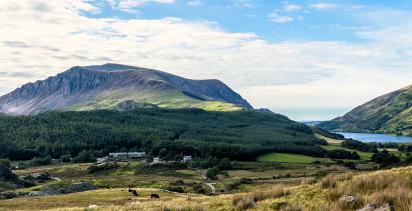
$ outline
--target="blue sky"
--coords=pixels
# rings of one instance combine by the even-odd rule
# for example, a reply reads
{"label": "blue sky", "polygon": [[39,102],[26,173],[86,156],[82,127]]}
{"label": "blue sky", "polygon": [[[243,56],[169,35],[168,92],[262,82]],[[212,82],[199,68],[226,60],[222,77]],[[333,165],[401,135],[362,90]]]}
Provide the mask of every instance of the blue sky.
{"label": "blue sky", "polygon": [[0,1],[0,96],[24,84],[49,77],[77,65],[88,65],[112,62],[158,69],[185,77],[196,79],[216,78],[226,83],[245,98],[255,107],[265,107],[284,114],[296,120],[324,120],[334,118],[361,104],[378,96],[412,84],[412,0],[389,1],[353,0],[346,1],[328,0],[291,1],[271,0],[75,0],[21,0],[17,1]]}
{"label": "blue sky", "polygon": [[[251,32],[255,33],[264,39],[272,42],[285,41],[309,41],[307,40],[326,41],[367,42],[367,40],[363,39],[356,35],[357,30],[362,29],[370,29],[384,27],[385,23],[381,22],[363,17],[363,14],[374,11],[401,10],[408,10],[412,9],[412,1],[408,0],[402,0],[396,1],[390,0],[370,1],[372,0],[340,1],[321,1],[315,0],[303,1],[259,0],[176,0],[171,3],[148,2],[138,6],[121,9],[102,1],[95,1],[95,4],[100,6],[101,10],[98,14],[88,13],[83,13],[87,16],[97,18],[111,18],[116,17],[126,19],[133,19],[137,18],[146,19],[158,19],[166,17],[176,17],[188,20],[199,21],[207,21],[214,22],[224,30],[232,32]],[[281,19],[273,20],[269,16],[274,13]],[[403,20],[392,20],[388,19],[386,24]],[[282,21],[282,18],[288,18]]]}

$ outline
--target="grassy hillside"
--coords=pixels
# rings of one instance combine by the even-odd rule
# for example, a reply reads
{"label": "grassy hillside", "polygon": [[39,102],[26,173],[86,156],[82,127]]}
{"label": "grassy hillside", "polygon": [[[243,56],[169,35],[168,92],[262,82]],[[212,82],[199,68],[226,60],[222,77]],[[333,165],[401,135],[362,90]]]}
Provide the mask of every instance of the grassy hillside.
{"label": "grassy hillside", "polygon": [[[132,198],[125,188],[101,189],[87,192],[43,197],[21,198],[0,201],[0,208],[6,208],[10,210],[84,210],[95,206],[94,210],[171,210],[175,211],[182,210],[196,211],[217,210],[299,210],[307,211],[312,210],[354,210],[362,208],[369,204],[378,207],[386,207],[392,210],[412,210],[412,167],[403,167],[389,170],[383,170],[365,173],[359,173],[353,172],[330,174],[324,177],[312,178],[301,178],[298,183],[284,181],[280,184],[274,184],[254,185],[252,189],[244,192],[211,196],[200,195],[192,193],[173,193],[163,192],[153,188],[138,188],[139,196]],[[161,198],[157,200],[150,200],[151,193],[159,194]]]}
{"label": "grassy hillside", "polygon": [[83,150],[88,150],[97,156],[103,156],[109,152],[124,150],[142,150],[154,156],[158,156],[161,148],[165,158],[173,159],[184,154],[200,157],[214,156],[240,160],[246,160],[253,159],[266,152],[288,152],[323,156],[323,149],[316,144],[323,143],[314,136],[309,127],[292,121],[282,115],[251,111],[219,112],[210,112],[198,109],[139,109],[137,110],[121,112],[108,110],[77,112],[53,112],[32,116],[8,117],[0,118],[0,156],[14,160],[27,159],[31,156],[44,156],[49,155],[56,159],[66,154],[76,155]]}
{"label": "grassy hillside", "polygon": [[362,105],[356,108],[343,116],[328,122],[321,123],[320,126],[326,129],[331,130],[351,132],[362,132],[383,133],[387,133],[412,136],[412,86],[409,86],[391,93],[384,95]]}
{"label": "grassy hillside", "polygon": [[127,93],[129,94],[120,93],[116,91],[112,92],[107,92],[103,95],[92,101],[87,102],[74,105],[64,109],[66,111],[83,111],[103,109],[113,109],[117,107],[119,103],[130,100],[141,103],[147,103],[155,105],[162,108],[198,108],[203,109],[209,111],[238,111],[243,109],[242,107],[234,104],[220,101],[206,101],[193,98],[186,95],[180,92],[172,90],[166,90],[168,91],[161,90],[163,91],[155,91],[137,92],[133,94]]}

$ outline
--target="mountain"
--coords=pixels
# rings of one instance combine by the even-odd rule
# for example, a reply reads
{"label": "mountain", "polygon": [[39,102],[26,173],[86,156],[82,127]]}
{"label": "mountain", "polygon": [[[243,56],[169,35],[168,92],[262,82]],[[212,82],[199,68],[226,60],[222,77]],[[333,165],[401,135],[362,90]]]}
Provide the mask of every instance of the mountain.
{"label": "mountain", "polygon": [[404,88],[387,94],[374,99],[360,106],[359,106],[343,116],[318,125],[326,129],[331,130],[351,132],[355,132],[388,133],[400,135],[407,135],[412,136],[412,85]]}
{"label": "mountain", "polygon": [[126,101],[133,101],[138,103],[153,104],[160,107],[169,108],[202,108],[206,110],[230,110],[253,109],[251,105],[239,95],[219,80],[191,80],[164,72],[156,70],[117,64],[103,64],[105,65],[83,66],[79,66],[73,67],[62,73],[44,80],[26,84],[10,93],[0,97],[0,112],[15,115],[27,115],[36,114],[51,110],[76,110],[115,109],[120,104]]}

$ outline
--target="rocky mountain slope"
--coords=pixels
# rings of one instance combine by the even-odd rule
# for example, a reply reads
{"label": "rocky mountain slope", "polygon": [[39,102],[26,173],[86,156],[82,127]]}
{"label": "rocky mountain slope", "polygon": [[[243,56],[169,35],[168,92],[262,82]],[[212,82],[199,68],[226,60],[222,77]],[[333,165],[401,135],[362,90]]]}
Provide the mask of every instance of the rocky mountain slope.
{"label": "rocky mountain slope", "polygon": [[358,107],[341,117],[339,117],[330,121],[321,123],[320,126],[326,129],[331,130],[351,132],[361,132],[384,133],[388,133],[400,135],[412,135],[412,86],[409,86],[374,99]]}
{"label": "rocky mountain slope", "polygon": [[138,103],[153,104],[160,107],[173,108],[184,108],[188,107],[201,108],[208,110],[229,110],[252,109],[251,105],[239,95],[219,80],[192,80],[184,78],[161,71],[136,67],[117,64],[105,64],[97,66],[77,66],[57,75],[44,80],[26,84],[10,93],[0,97],[0,113],[16,115],[27,115],[36,114],[51,110],[83,110],[106,109],[115,109],[120,103],[133,101]]}

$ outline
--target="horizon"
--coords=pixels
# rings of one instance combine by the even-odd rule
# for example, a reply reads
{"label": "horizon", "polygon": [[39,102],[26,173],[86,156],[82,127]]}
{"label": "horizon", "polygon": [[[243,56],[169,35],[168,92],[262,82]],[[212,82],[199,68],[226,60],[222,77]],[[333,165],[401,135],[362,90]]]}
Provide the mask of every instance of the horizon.
{"label": "horizon", "polygon": [[298,121],[328,120],[342,115],[355,107],[384,94],[397,90],[412,84],[411,58],[412,54],[412,22],[409,18],[412,1],[382,1],[378,3],[368,0],[354,1],[300,1],[228,0],[222,1],[206,0],[65,0],[52,2],[41,0],[24,0],[19,2],[6,1],[0,2],[0,15],[1,27],[0,50],[4,55],[0,59],[0,96],[5,94],[24,84],[47,78],[72,67],[109,63],[116,63],[156,69],[191,79],[219,79],[238,93],[256,108],[268,108]]}

